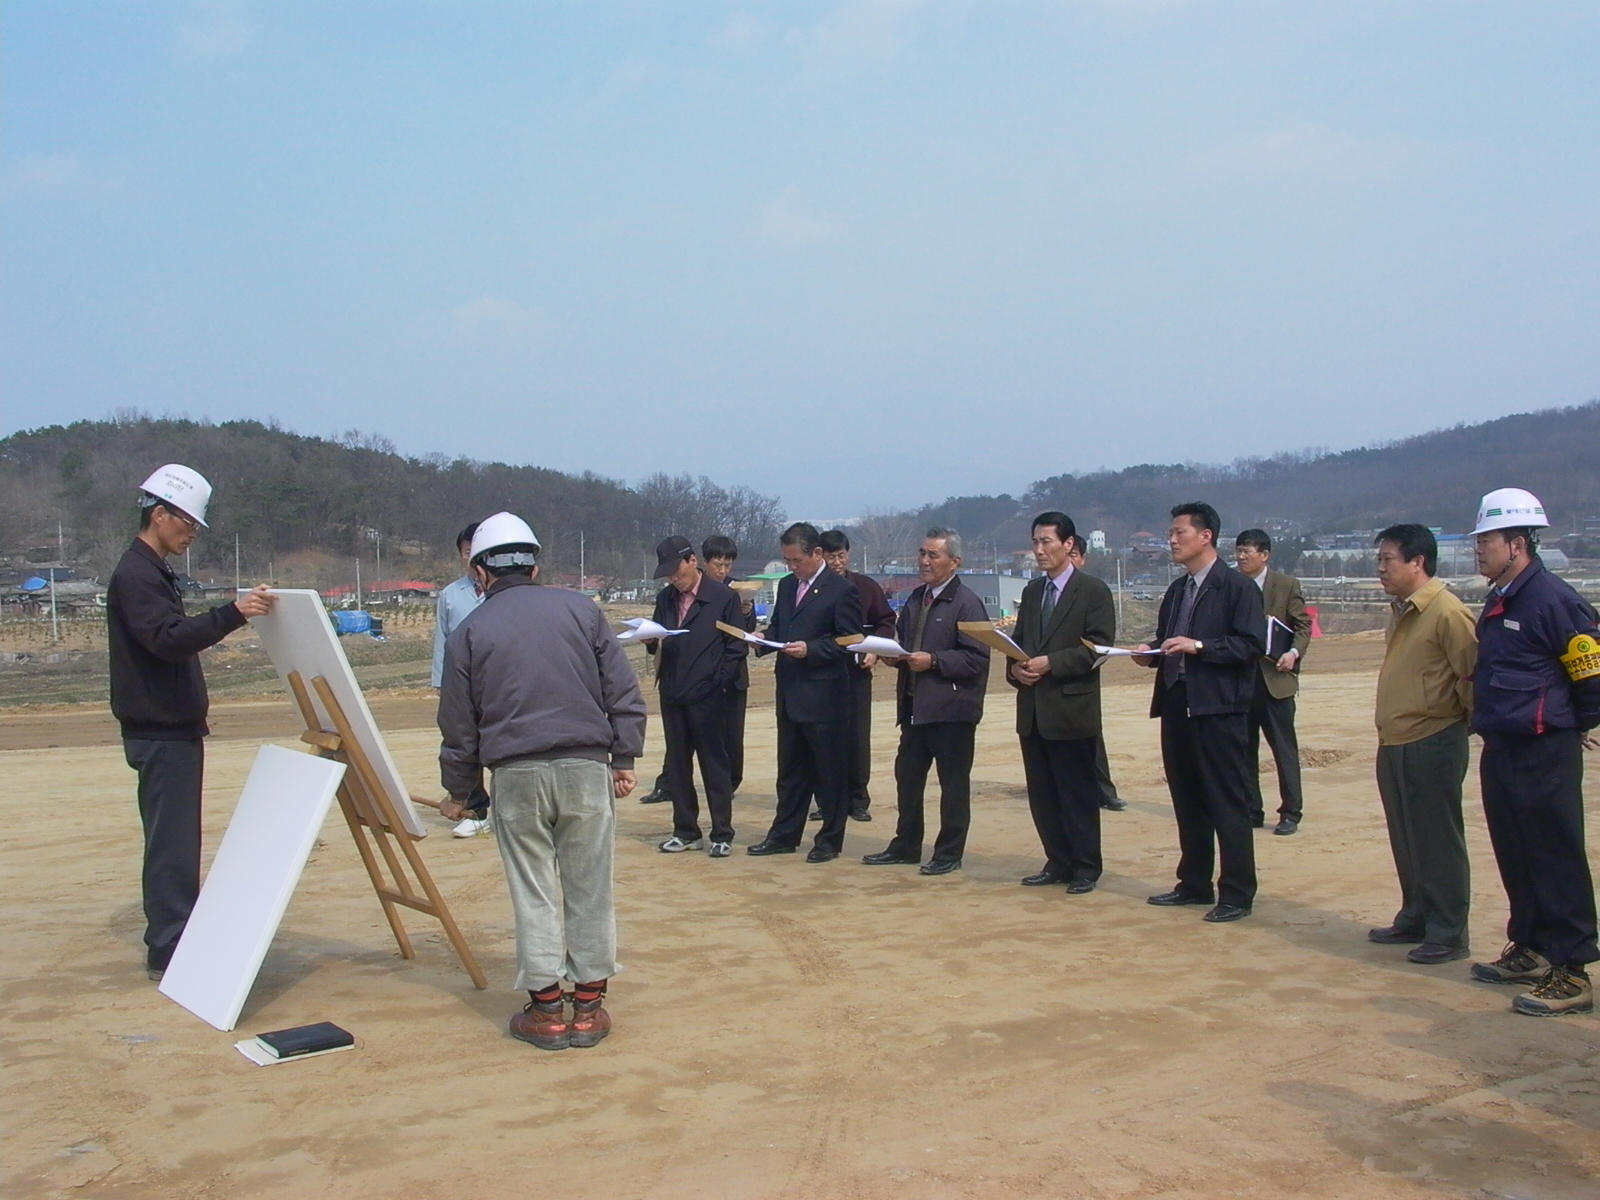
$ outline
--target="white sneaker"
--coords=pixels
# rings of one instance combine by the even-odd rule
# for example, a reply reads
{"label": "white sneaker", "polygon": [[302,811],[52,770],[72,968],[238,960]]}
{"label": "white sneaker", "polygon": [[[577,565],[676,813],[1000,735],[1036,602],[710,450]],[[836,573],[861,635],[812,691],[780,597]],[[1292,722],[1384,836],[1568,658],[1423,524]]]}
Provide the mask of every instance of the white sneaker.
{"label": "white sneaker", "polygon": [[728,842],[722,842],[714,841],[709,844],[708,853],[710,857],[719,858],[725,858],[731,856],[731,844]]}
{"label": "white sneaker", "polygon": [[452,836],[460,838],[469,838],[488,831],[490,822],[487,818],[481,820],[468,817],[463,819],[452,828]]}
{"label": "white sneaker", "polygon": [[658,844],[658,849],[665,853],[680,853],[685,851],[701,849],[704,845],[703,839],[697,838],[690,840],[685,840],[675,835]]}

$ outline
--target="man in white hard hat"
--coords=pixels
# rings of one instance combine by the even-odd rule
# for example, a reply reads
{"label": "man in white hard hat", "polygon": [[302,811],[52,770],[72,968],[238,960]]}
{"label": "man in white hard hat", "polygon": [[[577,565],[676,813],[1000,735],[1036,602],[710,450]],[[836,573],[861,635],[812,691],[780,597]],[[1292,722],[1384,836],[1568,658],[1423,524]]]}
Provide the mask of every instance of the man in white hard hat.
{"label": "man in white hard hat", "polygon": [[[530,992],[530,1002],[509,1023],[513,1036],[547,1050],[595,1046],[611,1029],[603,1004],[607,981],[618,970],[612,885],[614,801],[633,791],[635,758],[642,752],[646,709],[637,677],[595,603],[578,592],[535,585],[539,541],[524,520],[506,512],[481,521],[471,544],[470,568],[484,592],[484,601],[447,639],[439,710],[441,777],[451,799],[440,806],[447,820],[460,817],[488,767],[493,773],[491,819],[510,888],[517,930],[518,988]],[[563,993],[563,979],[575,985],[569,997]]]}
{"label": "man in white hard hat", "polygon": [[188,549],[204,522],[212,488],[201,474],[179,464],[166,464],[149,477],[140,489],[140,531],[113,571],[107,590],[110,704],[121,728],[126,760],[138,773],[138,801],[144,833],[143,889],[147,972],[160,980],[192,911],[200,886],[201,800],[208,697],[198,654],[257,616],[267,613],[275,601],[264,585],[195,616],[187,616],[175,574],[165,560]]}
{"label": "man in white hard hat", "polygon": [[1593,1010],[1593,992],[1586,965],[1598,959],[1594,884],[1586,857],[1582,790],[1583,750],[1600,744],[1589,732],[1600,726],[1600,631],[1596,611],[1567,583],[1546,570],[1538,555],[1538,530],[1550,525],[1539,499],[1523,489],[1503,487],[1484,496],[1474,531],[1477,567],[1492,585],[1477,627],[1479,650],[1474,676],[1472,728],[1483,737],[1480,777],[1486,821],[1510,907],[1507,947],[1498,961],[1474,964],[1471,975],[1489,983],[1534,983],[1532,990],[1513,998],[1512,1011],[1538,1017]]}

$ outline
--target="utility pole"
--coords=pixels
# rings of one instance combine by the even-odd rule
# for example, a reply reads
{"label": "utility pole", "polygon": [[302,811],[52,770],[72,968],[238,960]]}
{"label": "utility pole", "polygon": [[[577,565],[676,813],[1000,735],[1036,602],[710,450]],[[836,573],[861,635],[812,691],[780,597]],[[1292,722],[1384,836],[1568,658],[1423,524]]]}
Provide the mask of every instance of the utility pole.
{"label": "utility pole", "polygon": [[1116,598],[1117,626],[1119,631],[1124,630],[1123,605],[1123,594],[1124,590],[1122,557],[1120,551],[1116,556],[1117,589]]}
{"label": "utility pole", "polygon": [[586,541],[584,531],[580,529],[580,557],[579,588],[580,592],[584,590],[586,578]]}
{"label": "utility pole", "polygon": [[52,643],[59,643],[59,629],[56,590],[56,576],[57,568],[50,567],[50,592],[52,635]]}
{"label": "utility pole", "polygon": [[235,541],[235,594],[237,598],[240,593],[242,581],[240,539],[240,535],[236,532]]}
{"label": "utility pole", "polygon": [[359,555],[355,561],[355,609],[360,610],[362,606],[361,591],[361,573]]}

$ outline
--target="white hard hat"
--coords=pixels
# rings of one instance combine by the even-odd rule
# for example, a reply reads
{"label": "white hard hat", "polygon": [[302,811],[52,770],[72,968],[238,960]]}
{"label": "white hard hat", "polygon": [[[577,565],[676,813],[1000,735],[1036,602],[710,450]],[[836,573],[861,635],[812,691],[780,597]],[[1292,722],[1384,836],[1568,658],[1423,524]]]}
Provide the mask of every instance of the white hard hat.
{"label": "white hard hat", "polygon": [[485,519],[479,524],[471,543],[469,561],[474,564],[494,567],[511,566],[531,566],[535,564],[540,543],[533,531],[522,519],[508,512],[499,512]]}
{"label": "white hard hat", "polygon": [[1500,488],[1486,494],[1480,502],[1474,534],[1509,528],[1537,528],[1548,527],[1550,523],[1540,502],[1531,492],[1518,488]]}
{"label": "white hard hat", "polygon": [[205,516],[213,488],[210,483],[196,471],[184,465],[174,463],[161,466],[141,486],[143,492],[140,507],[152,507],[159,502],[175,508],[192,518],[204,527],[208,527]]}

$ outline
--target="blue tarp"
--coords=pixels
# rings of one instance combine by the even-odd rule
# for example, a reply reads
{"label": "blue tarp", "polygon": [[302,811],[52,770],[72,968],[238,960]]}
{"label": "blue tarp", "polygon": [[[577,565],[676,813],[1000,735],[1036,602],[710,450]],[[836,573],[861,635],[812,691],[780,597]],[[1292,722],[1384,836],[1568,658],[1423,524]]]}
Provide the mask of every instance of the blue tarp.
{"label": "blue tarp", "polygon": [[333,610],[329,615],[337,634],[341,636],[366,633],[381,640],[381,621],[375,621],[369,612],[359,610]]}
{"label": "blue tarp", "polygon": [[21,590],[31,592],[46,589],[49,585],[49,581],[43,578],[35,576],[26,580],[19,585]]}

